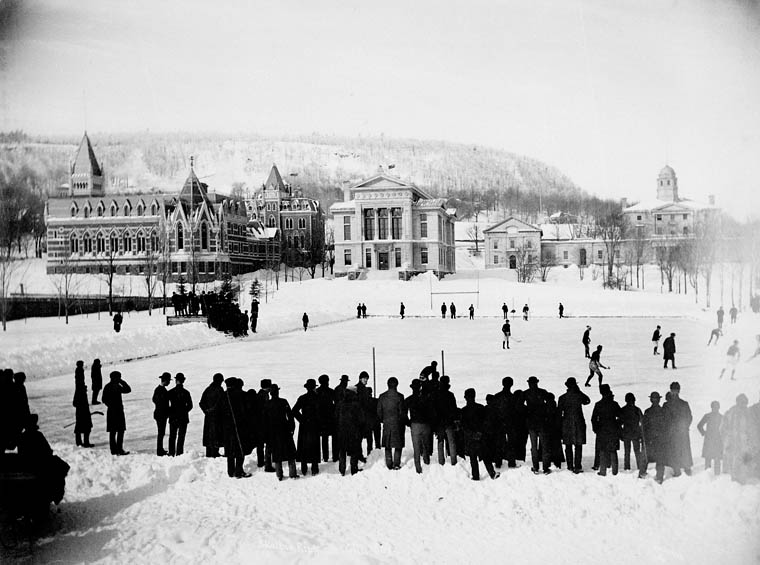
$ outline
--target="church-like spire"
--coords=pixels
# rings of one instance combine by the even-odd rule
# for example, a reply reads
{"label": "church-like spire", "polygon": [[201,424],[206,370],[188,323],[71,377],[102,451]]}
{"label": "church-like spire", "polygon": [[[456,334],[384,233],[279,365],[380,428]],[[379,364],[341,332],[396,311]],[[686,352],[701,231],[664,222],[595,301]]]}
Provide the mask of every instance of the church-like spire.
{"label": "church-like spire", "polygon": [[82,139],[79,145],[75,158],[71,165],[70,174],[71,178],[70,193],[73,196],[102,196],[104,193],[103,170],[97,159],[87,132],[85,131]]}

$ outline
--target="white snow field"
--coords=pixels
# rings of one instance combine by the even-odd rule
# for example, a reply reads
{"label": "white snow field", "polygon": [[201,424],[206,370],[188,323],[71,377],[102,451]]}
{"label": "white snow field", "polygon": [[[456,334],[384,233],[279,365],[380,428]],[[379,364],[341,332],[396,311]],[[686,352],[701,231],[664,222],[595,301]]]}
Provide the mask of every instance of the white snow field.
{"label": "white snow field", "polygon": [[[405,283],[378,276],[365,281],[321,280],[287,283],[261,307],[258,334],[234,341],[199,324],[167,327],[161,315],[133,314],[126,318],[121,334],[113,333],[108,315],[72,318],[68,327],[58,318],[14,321],[0,337],[0,365],[26,371],[30,405],[57,454],[71,464],[64,500],[40,539],[3,550],[2,563],[471,563],[476,562],[551,563],[756,563],[760,561],[760,484],[741,485],[704,469],[696,423],[716,399],[725,413],[738,393],[745,392],[753,405],[760,400],[760,358],[740,363],[735,380],[717,380],[730,339],[739,339],[745,359],[752,354],[760,318],[743,310],[736,325],[726,324],[719,346],[705,347],[719,301],[708,313],[695,304],[693,296],[600,290],[597,282],[571,280],[559,269],[554,283],[521,285],[484,273],[463,273],[439,282],[424,276]],[[321,464],[321,475],[280,482],[247,459],[248,479],[228,479],[225,459],[205,459],[201,443],[202,415],[197,407],[191,412],[184,456],[156,458],[151,396],[161,371],[183,372],[196,405],[213,372],[244,378],[247,387],[258,388],[260,378],[272,378],[293,405],[306,379],[328,373],[334,386],[344,372],[354,383],[361,369],[373,374],[372,351],[375,347],[378,392],[384,391],[387,377],[397,376],[406,395],[409,382],[432,359],[442,360],[461,406],[464,388],[475,387],[481,403],[487,393],[499,391],[502,376],[512,375],[516,388],[525,388],[527,376],[538,375],[542,387],[561,395],[568,375],[583,379],[588,371],[580,339],[586,324],[592,325],[592,344],[604,344],[605,378],[622,404],[624,393],[632,391],[643,410],[653,389],[664,394],[672,380],[678,380],[693,412],[692,441],[694,476],[669,477],[662,485],[623,471],[617,476],[600,477],[591,471],[594,443],[590,425],[581,476],[564,470],[534,477],[527,463],[503,472],[497,480],[470,481],[469,463],[425,466],[422,476],[414,472],[408,436],[400,471],[387,471],[380,451],[374,450],[358,475],[341,477],[335,463]],[[127,457],[110,456],[103,417],[95,415],[91,451],[74,447],[72,429],[62,427],[73,422],[73,367],[78,358],[88,366],[98,356],[106,374],[117,368],[134,391],[125,397]],[[664,334],[677,333],[676,370],[663,370],[661,357],[652,356],[650,335],[659,322]],[[528,323],[513,315],[513,349],[501,350],[501,304],[506,301],[518,311],[528,302],[534,317]],[[459,320],[440,319],[442,300],[457,303]],[[357,321],[354,310],[358,301],[367,303],[369,319]],[[312,323],[308,332],[301,331],[300,317],[308,311]],[[562,300],[568,319],[557,319],[557,303]],[[408,318],[400,321],[397,308],[403,299]],[[476,305],[476,320],[466,319],[469,303]],[[594,403],[599,397],[596,387],[587,389]]]}

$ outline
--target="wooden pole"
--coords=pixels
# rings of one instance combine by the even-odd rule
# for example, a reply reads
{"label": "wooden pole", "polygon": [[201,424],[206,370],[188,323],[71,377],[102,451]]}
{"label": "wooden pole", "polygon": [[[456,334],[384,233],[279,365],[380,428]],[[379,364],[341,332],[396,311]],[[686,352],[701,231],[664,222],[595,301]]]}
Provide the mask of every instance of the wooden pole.
{"label": "wooden pole", "polygon": [[372,350],[372,356],[373,378],[373,397],[377,397],[376,376],[376,365],[375,348],[373,345]]}
{"label": "wooden pole", "polygon": [[441,350],[441,375],[447,374],[445,372],[445,365],[444,350]]}

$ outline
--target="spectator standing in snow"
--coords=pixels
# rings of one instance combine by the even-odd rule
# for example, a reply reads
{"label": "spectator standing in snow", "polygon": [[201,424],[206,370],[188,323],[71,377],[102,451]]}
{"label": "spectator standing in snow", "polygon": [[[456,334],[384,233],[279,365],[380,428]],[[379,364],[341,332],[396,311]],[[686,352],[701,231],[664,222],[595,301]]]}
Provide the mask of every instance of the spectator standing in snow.
{"label": "spectator standing in snow", "polygon": [[711,411],[704,415],[697,425],[697,429],[704,440],[702,452],[702,456],[705,460],[705,470],[709,469],[714,462],[714,474],[718,476],[721,472],[721,461],[723,457],[723,440],[721,436],[721,425],[723,417],[720,413],[720,403],[717,401],[711,401]]}
{"label": "spectator standing in snow", "polygon": [[724,471],[730,473],[733,480],[743,484],[752,476],[753,472],[757,473],[757,413],[753,414],[753,410],[748,408],[748,397],[743,393],[736,396],[736,404],[727,411],[722,422],[721,430],[724,441]]}
{"label": "spectator standing in snow", "polygon": [[689,427],[692,421],[692,414],[688,403],[680,398],[680,385],[677,381],[670,384],[670,395],[663,407],[666,417],[666,422],[669,428],[669,450],[665,463],[673,469],[673,476],[679,476],[682,470],[690,476],[693,462],[690,444]]}
{"label": "spectator standing in snow", "polygon": [[337,462],[337,455],[335,443],[335,392],[329,385],[329,376],[326,374],[321,374],[318,379],[319,385],[316,390],[319,415],[320,434],[322,454],[322,461],[326,462],[330,461],[330,438],[332,435],[332,461]]}
{"label": "spectator standing in snow", "polygon": [[722,330],[719,328],[714,328],[711,332],[709,340],[707,346],[711,345],[713,340],[714,337],[715,339],[715,344],[717,345],[719,339],[723,334],[722,335]]}
{"label": "spectator standing in snow", "polygon": [[401,302],[400,305],[400,315],[401,319],[404,319],[405,317],[405,306],[403,302]]}
{"label": "spectator standing in snow", "polygon": [[668,361],[672,362],[671,363],[671,367],[676,370],[675,361],[676,346],[675,341],[675,333],[671,333],[670,336],[665,339],[663,343],[663,355],[664,363],[663,367],[667,369]]}
{"label": "spectator standing in snow", "polygon": [[722,326],[724,318],[724,311],[723,306],[720,306],[716,313],[717,317],[717,321],[719,329],[722,329]]}
{"label": "spectator standing in snow", "polygon": [[456,307],[454,303],[452,301],[449,307],[450,314],[450,318],[452,319],[456,319]]}
{"label": "spectator standing in snow", "polygon": [[152,400],[155,406],[153,416],[157,426],[157,455],[162,456],[167,455],[167,451],[163,447],[163,440],[165,435],[167,422],[169,415],[169,405],[168,392],[167,388],[171,380],[171,374],[165,371],[160,377],[160,383],[154,390]]}
{"label": "spectator standing in snow", "polygon": [[475,310],[473,305],[471,304],[468,309],[469,313],[469,319],[472,320],[474,319],[474,312]]}
{"label": "spectator standing in snow", "polygon": [[309,323],[309,317],[307,313],[305,311],[302,317],[303,328],[305,332],[306,331],[307,331]]}
{"label": "spectator standing in snow", "polygon": [[250,326],[252,333],[256,333],[257,329],[257,325],[259,309],[259,302],[255,297],[251,302]]}
{"label": "spectator standing in snow", "polygon": [[501,328],[503,341],[502,346],[504,350],[505,347],[509,349],[509,338],[511,335],[511,328],[509,320],[505,320],[505,321]]}
{"label": "spectator standing in snow", "polygon": [[591,326],[587,325],[582,338],[582,342],[584,346],[585,352],[585,358],[590,358],[590,354],[589,350],[590,344],[590,336]]}
{"label": "spectator standing in snow", "polygon": [[101,404],[98,400],[98,396],[103,386],[102,379],[101,364],[100,360],[96,358],[91,367],[91,377],[92,399],[92,404],[95,405]]}
{"label": "spectator standing in snow", "polygon": [[190,393],[184,387],[185,377],[183,373],[177,373],[175,377],[175,386],[168,392],[169,406],[169,419],[170,431],[168,452],[169,450],[169,456],[182,455],[184,451],[184,442],[189,421],[189,413],[192,409],[193,405]]}
{"label": "spectator standing in snow", "polygon": [[77,366],[75,372],[75,390],[73,400],[73,405],[75,409],[76,420],[74,432],[76,445],[88,448],[94,446],[90,443],[89,438],[92,427],[92,423],[90,407],[84,375],[83,365],[83,361],[77,361]]}
{"label": "spectator standing in snow", "polygon": [[738,340],[734,340],[731,346],[728,348],[726,356],[726,363],[719,376],[721,380],[726,370],[730,368],[731,372],[731,380],[735,380],[735,371],[741,357]]}
{"label": "spectator standing in snow", "polygon": [[562,424],[562,439],[565,446],[565,457],[569,469],[576,474],[582,473],[582,447],[586,442],[586,424],[583,412],[582,406],[590,404],[590,398],[580,390],[575,377],[569,377],[565,382],[568,391],[559,397],[557,405]]}
{"label": "spectator standing in snow", "polygon": [[359,456],[361,455],[361,442],[362,414],[355,388],[345,386],[338,391],[336,386],[336,441],[338,452],[338,465],[341,475],[345,476],[346,470],[346,460],[349,459],[350,469],[350,474],[353,475],[360,471],[358,467]]}
{"label": "spectator standing in snow", "polygon": [[642,450],[642,426],[643,414],[639,407],[635,405],[635,395],[630,392],[625,395],[625,404],[621,409],[620,417],[621,423],[621,439],[623,440],[624,452],[624,470],[631,470],[631,450],[633,450],[636,466],[639,472],[639,478],[643,478],[646,474],[646,467],[644,459],[644,453]]}
{"label": "spectator standing in snow", "polygon": [[668,432],[666,416],[664,409],[660,404],[661,396],[658,392],[654,391],[650,395],[651,406],[645,410],[642,422],[642,430],[646,454],[644,471],[643,475],[646,475],[646,468],[649,463],[655,463],[656,474],[655,477],[656,482],[662,483],[664,476],[664,470],[668,445]]}
{"label": "spectator standing in snow", "polygon": [[387,382],[388,390],[379,396],[377,406],[377,418],[382,424],[382,437],[381,444],[385,451],[385,464],[388,469],[396,470],[400,469],[401,461],[401,453],[405,443],[405,411],[404,396],[397,391],[398,381],[397,377],[390,377]]}
{"label": "spectator standing in snow", "polygon": [[362,304],[360,303],[358,303],[356,309],[357,313],[356,318],[357,316],[357,319],[361,318]]}
{"label": "spectator standing in snow", "polygon": [[440,307],[442,318],[444,319],[446,318],[447,308],[445,301],[443,304],[442,302],[441,309]]}
{"label": "spectator standing in snow", "polygon": [[107,430],[109,433],[109,438],[110,450],[112,455],[126,455],[129,453],[123,449],[123,441],[126,424],[122,396],[131,392],[131,387],[123,380],[120,371],[112,371],[109,376],[110,382],[104,386],[102,398],[107,408]]}
{"label": "spectator standing in snow", "polygon": [[601,386],[603,377],[600,368],[609,369],[609,367],[602,364],[600,358],[603,347],[602,345],[598,345],[596,349],[592,354],[589,363],[589,375],[585,383],[585,387],[591,387],[590,382],[594,375],[598,375],[599,386]]}
{"label": "spectator standing in snow", "polygon": [[560,319],[564,317],[564,307],[562,303],[560,301],[559,306],[559,317]]}
{"label": "spectator standing in snow", "polygon": [[529,310],[529,308],[527,304],[525,304],[522,310],[523,314],[523,318],[526,322],[528,320]]}
{"label": "spectator standing in snow", "polygon": [[618,474],[618,459],[619,441],[621,429],[620,421],[621,409],[618,403],[614,401],[614,395],[607,383],[599,386],[602,398],[594,407],[591,420],[593,430],[596,434],[596,441],[599,446],[600,458],[600,467],[598,475],[605,476],[607,468],[611,466],[613,476]]}
{"label": "spectator standing in snow", "polygon": [[[476,391],[472,388],[468,388],[464,394],[466,404],[461,410],[461,425],[463,430],[464,440],[464,455],[470,458],[471,474],[471,480],[479,481],[480,477],[478,460],[481,456],[483,436],[486,414],[486,408],[475,401],[476,395]],[[489,475],[493,480],[500,476],[495,470],[491,461],[486,458],[484,464]]]}
{"label": "spectator standing in snow", "polygon": [[224,390],[222,386],[225,377],[220,373],[215,373],[212,378],[212,383],[209,384],[202,394],[199,405],[204,414],[203,437],[203,444],[205,448],[205,457],[219,457],[219,447],[223,444],[223,440],[221,430],[221,424],[219,419],[220,409],[220,402],[224,401],[225,397]]}
{"label": "spectator standing in snow", "polygon": [[225,455],[227,459],[227,470],[229,478],[246,478],[252,475],[244,471],[243,467],[245,455],[249,452],[249,440],[245,434],[250,425],[249,419],[250,415],[248,411],[244,393],[242,389],[244,383],[240,378],[230,377],[225,380],[226,387],[225,398],[220,401],[220,424],[224,441]]}
{"label": "spectator standing in snow", "polygon": [[113,327],[115,332],[119,334],[123,321],[123,317],[121,313],[121,311],[117,311],[115,315],[114,313],[113,320]]}
{"label": "spectator standing in snow", "polygon": [[729,311],[730,321],[731,324],[735,324],[737,319],[738,310],[735,305],[732,305],[732,306]]}
{"label": "spectator standing in snow", "polygon": [[504,302],[502,307],[503,317],[505,320],[508,319],[508,315],[509,309],[506,303],[507,302]]}
{"label": "spectator standing in snow", "polygon": [[658,349],[659,345],[659,342],[661,338],[661,326],[658,324],[652,335],[651,340],[653,344],[653,355],[659,355]]}
{"label": "spectator standing in snow", "polygon": [[538,387],[539,378],[532,376],[527,379],[528,388],[523,395],[523,400],[525,408],[526,423],[530,440],[531,449],[532,470],[536,475],[539,471],[539,460],[542,464],[544,474],[551,474],[550,463],[550,453],[547,434],[545,428],[547,395],[547,391]]}
{"label": "spectator standing in snow", "polygon": [[362,318],[366,318],[367,316],[367,308],[365,303],[361,303],[361,316]]}
{"label": "spectator standing in snow", "polygon": [[306,392],[298,398],[292,410],[293,416],[299,423],[296,453],[296,460],[301,462],[301,474],[305,476],[310,463],[312,475],[319,474],[320,448],[320,418],[319,399],[316,393],[317,384],[314,378],[309,378],[304,385]]}
{"label": "spectator standing in snow", "polygon": [[430,456],[432,455],[427,448],[432,432],[432,419],[431,408],[432,400],[422,394],[423,381],[418,379],[411,382],[412,395],[405,399],[406,409],[409,415],[408,420],[410,425],[415,469],[417,473],[422,473],[421,459],[428,466],[430,463]]}
{"label": "spectator standing in snow", "polygon": [[289,470],[289,478],[298,478],[295,461],[296,457],[296,448],[293,438],[295,427],[295,422],[288,400],[279,397],[279,386],[273,382],[269,389],[270,399],[264,407],[265,432],[267,436],[267,441],[271,448],[271,454],[278,480],[284,480],[283,462],[287,461]]}

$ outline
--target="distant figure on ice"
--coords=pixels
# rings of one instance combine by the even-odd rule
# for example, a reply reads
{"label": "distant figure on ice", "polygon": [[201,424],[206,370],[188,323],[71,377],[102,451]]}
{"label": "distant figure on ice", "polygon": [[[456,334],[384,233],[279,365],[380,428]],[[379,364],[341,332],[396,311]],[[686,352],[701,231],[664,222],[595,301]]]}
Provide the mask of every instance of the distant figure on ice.
{"label": "distant figure on ice", "polygon": [[120,332],[123,321],[123,317],[121,311],[117,311],[115,315],[114,313],[113,320],[113,328],[116,333]]}
{"label": "distant figure on ice", "polygon": [[681,475],[681,469],[690,476],[693,462],[690,444],[689,427],[692,421],[692,414],[688,403],[680,398],[680,385],[677,381],[670,384],[669,398],[665,402],[663,409],[666,415],[666,421],[669,427],[669,451],[666,458],[666,464],[672,468],[674,477]]}
{"label": "distant figure on ice", "polygon": [[440,307],[442,318],[444,319],[446,318],[447,310],[447,306],[444,301],[444,303],[442,303],[441,308]]}
{"label": "distant figure on ice", "polygon": [[720,403],[717,401],[711,401],[711,412],[705,414],[697,425],[697,429],[704,440],[702,452],[702,456],[705,460],[705,470],[709,469],[714,461],[714,474],[718,476],[721,472],[721,462],[723,455],[723,440],[721,436],[721,425],[723,417],[720,413]]}
{"label": "distant figure on ice", "polygon": [[361,303],[361,316],[362,318],[366,318],[367,316],[367,308],[365,303]]}
{"label": "distant figure on ice", "polygon": [[102,396],[103,402],[107,407],[107,430],[109,433],[109,441],[111,454],[120,456],[129,454],[123,448],[123,441],[126,424],[122,398],[122,394],[127,394],[131,392],[131,388],[126,381],[122,380],[120,371],[112,371],[109,376],[111,381],[105,385]]}
{"label": "distant figure on ice", "polygon": [[665,339],[663,343],[663,353],[664,363],[663,367],[667,368],[669,360],[671,363],[671,367],[676,370],[675,361],[676,346],[675,341],[675,333],[671,333],[670,336]]}
{"label": "distant figure on ice", "polygon": [[502,307],[503,317],[505,320],[508,319],[508,315],[509,309],[506,303],[507,302],[504,302]]}
{"label": "distant figure on ice", "polygon": [[589,350],[590,344],[590,336],[591,326],[587,325],[582,338],[582,342],[584,346],[585,352],[585,358],[590,358],[590,354]]}
{"label": "distant figure on ice", "polygon": [[472,320],[474,319],[474,312],[475,310],[473,305],[471,304],[468,309],[469,313],[469,319]]}
{"label": "distant figure on ice", "polygon": [[719,376],[721,380],[726,370],[730,368],[731,372],[731,380],[735,380],[735,371],[741,357],[738,340],[734,340],[731,346],[728,348],[726,356],[726,362]]}
{"label": "distant figure on ice", "polygon": [[505,347],[509,349],[509,338],[511,335],[511,328],[509,320],[506,320],[501,328],[503,341],[502,346],[504,350]]}
{"label": "distant figure on ice", "polygon": [[724,311],[723,306],[720,306],[716,313],[717,315],[717,321],[719,329],[723,329],[722,328],[724,317]]}
{"label": "distant figure on ice", "polygon": [[164,372],[160,377],[160,384],[154,389],[152,401],[155,406],[153,416],[157,426],[157,444],[156,453],[159,457],[167,455],[167,451],[163,447],[163,441],[166,431],[166,426],[169,415],[169,405],[168,392],[167,388],[172,378],[169,372]]}
{"label": "distant figure on ice", "polygon": [[652,335],[651,340],[653,344],[653,355],[659,355],[658,349],[659,345],[659,342],[661,338],[661,326],[658,324]]}
{"label": "distant figure on ice", "polygon": [[732,305],[732,306],[729,311],[730,321],[731,324],[735,324],[737,319],[738,310],[735,305]]}
{"label": "distant figure on ice", "polygon": [[362,304],[360,303],[358,303],[356,309],[357,313],[356,317],[359,318],[361,318],[362,308]]}
{"label": "distant figure on ice", "polygon": [[707,346],[708,346],[712,344],[713,338],[715,338],[715,344],[717,345],[719,339],[723,334],[721,329],[719,328],[714,328],[711,332],[709,340]]}
{"label": "distant figure on ice", "polygon": [[449,307],[450,315],[451,320],[456,318],[456,307],[454,303],[452,301]]}
{"label": "distant figure on ice", "polygon": [[91,367],[91,377],[92,399],[92,404],[95,405],[101,404],[98,400],[98,396],[103,386],[102,379],[101,364],[100,360],[96,358]]}
{"label": "distant figure on ice", "polygon": [[529,308],[527,304],[525,304],[522,310],[523,314],[523,318],[526,322],[528,320],[529,310]]}
{"label": "distant figure on ice", "polygon": [[560,319],[564,317],[564,307],[562,303],[560,301],[558,309],[559,311],[559,317]]}
{"label": "distant figure on ice", "polygon": [[92,422],[90,410],[90,406],[84,376],[83,361],[77,361],[77,365],[75,371],[75,390],[73,400],[73,405],[75,408],[76,420],[74,432],[76,445],[88,448],[94,446],[90,443],[89,438],[92,427]]}
{"label": "distant figure on ice", "polygon": [[401,302],[400,305],[400,315],[401,319],[404,319],[405,317],[405,306],[403,302]]}
{"label": "distant figure on ice", "polygon": [[189,413],[192,409],[193,405],[190,393],[184,388],[185,376],[180,372],[175,375],[175,386],[168,393],[169,402],[170,406],[169,411],[169,418],[170,432],[168,452],[169,450],[169,456],[182,455],[184,451],[184,442],[189,421]]}
{"label": "distant figure on ice", "polygon": [[594,375],[598,375],[599,385],[600,387],[602,384],[603,375],[601,372],[600,368],[609,369],[609,367],[602,364],[600,360],[600,357],[603,347],[602,345],[598,345],[596,349],[592,354],[589,363],[589,370],[590,372],[585,383],[585,387],[591,387],[590,382]]}
{"label": "distant figure on ice", "polygon": [[212,381],[206,388],[202,394],[199,405],[204,414],[204,419],[202,443],[205,448],[205,456],[213,458],[219,456],[219,447],[223,445],[223,441],[221,424],[219,416],[221,409],[220,403],[225,401],[225,392],[222,386],[224,379],[222,373],[217,373],[212,376]]}
{"label": "distant figure on ice", "polygon": [[651,406],[645,410],[642,425],[642,429],[645,446],[646,456],[644,475],[646,475],[646,466],[650,463],[655,463],[656,474],[655,481],[662,484],[664,476],[664,470],[668,445],[668,433],[666,415],[663,408],[660,404],[661,396],[657,391],[653,391],[650,395]]}
{"label": "distant figure on ice", "polygon": [[586,442],[586,423],[581,406],[590,404],[590,398],[581,391],[574,377],[569,377],[565,382],[568,391],[558,398],[557,406],[562,423],[562,440],[565,446],[565,456],[567,464],[569,470],[576,474],[582,473],[582,447]]}
{"label": "distant figure on ice", "polygon": [[309,323],[309,317],[307,313],[305,311],[302,317],[303,328],[305,332],[306,331],[307,331]]}
{"label": "distant figure on ice", "polygon": [[257,329],[258,316],[259,312],[259,302],[255,297],[251,302],[250,326],[252,333],[256,333]]}

